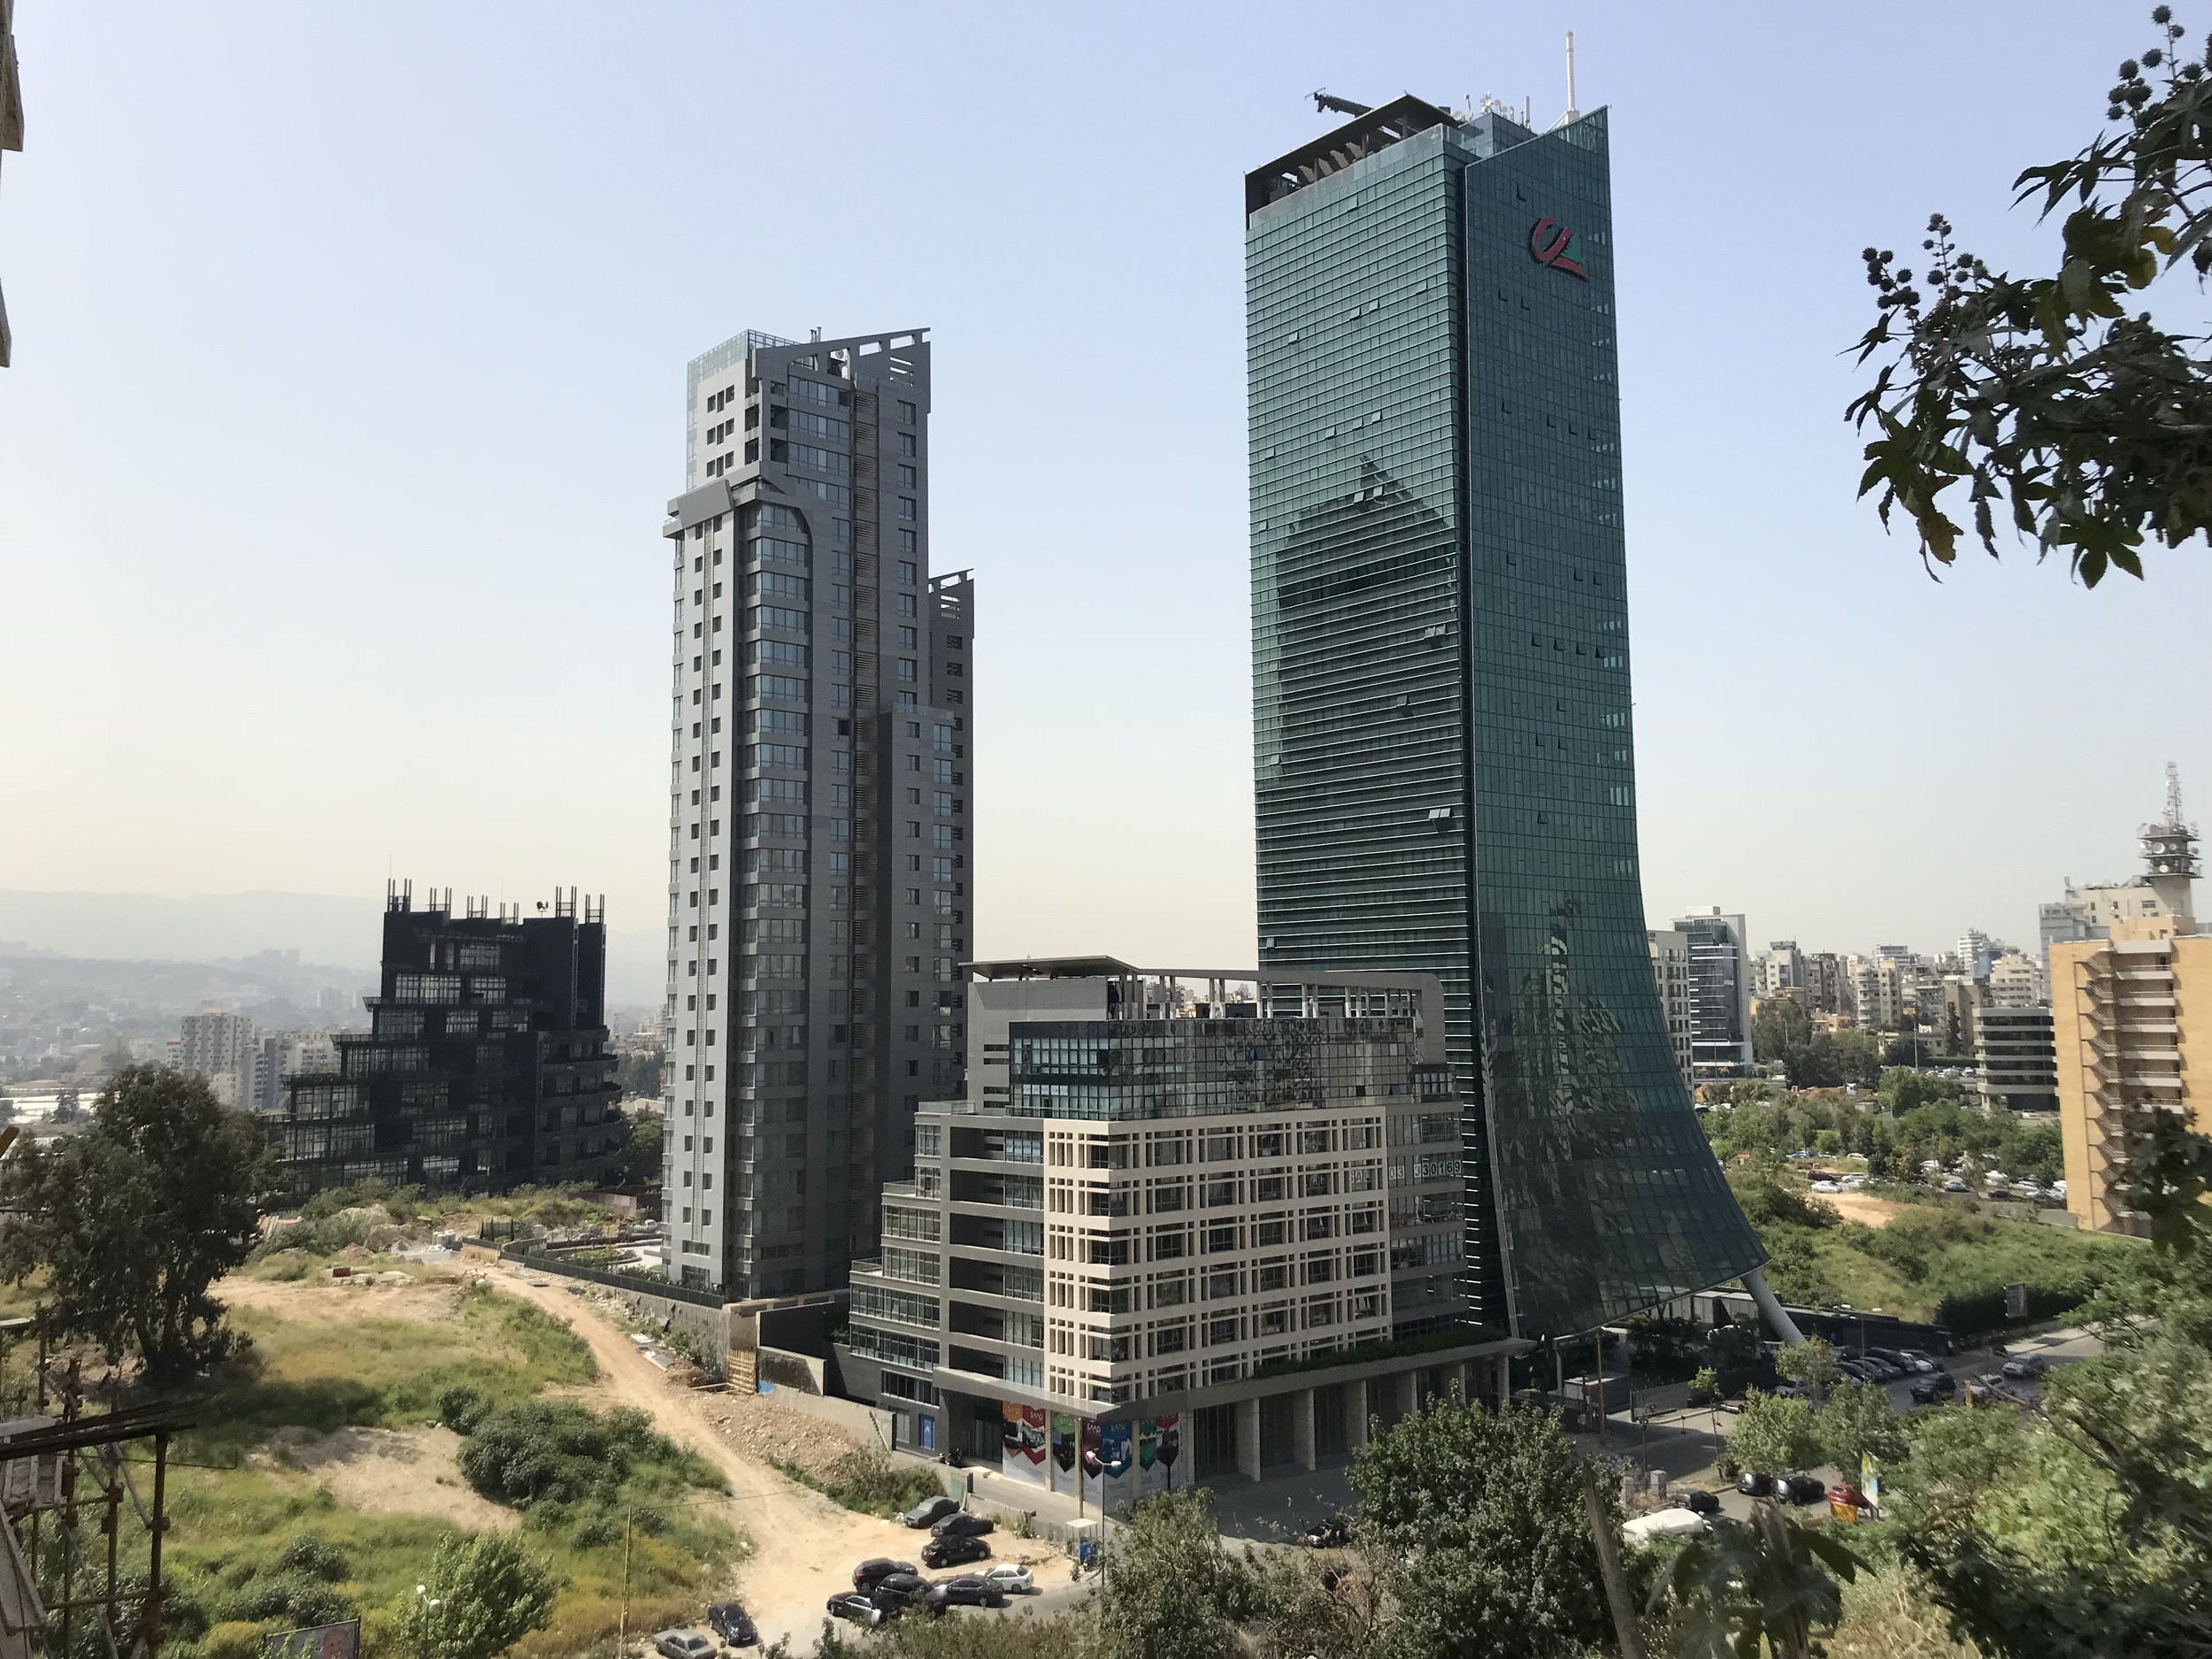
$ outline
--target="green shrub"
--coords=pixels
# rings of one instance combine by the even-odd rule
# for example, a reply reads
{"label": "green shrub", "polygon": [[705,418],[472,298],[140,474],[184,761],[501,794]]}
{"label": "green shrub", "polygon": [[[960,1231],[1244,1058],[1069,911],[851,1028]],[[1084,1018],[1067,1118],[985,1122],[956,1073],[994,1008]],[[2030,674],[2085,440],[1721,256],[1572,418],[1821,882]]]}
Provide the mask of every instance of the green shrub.
{"label": "green shrub", "polygon": [[313,1532],[305,1532],[297,1536],[278,1559],[280,1568],[331,1583],[342,1582],[349,1577],[345,1558],[339,1550]]}
{"label": "green shrub", "polygon": [[663,1471],[686,1484],[720,1488],[723,1480],[702,1458],[653,1431],[644,1411],[621,1407],[602,1414],[572,1401],[531,1402],[476,1415],[458,1458],[463,1474],[487,1498],[526,1509],[545,1504],[612,1506],[625,1481],[649,1470]]}
{"label": "green shrub", "polygon": [[441,1420],[457,1433],[465,1435],[472,1433],[489,1410],[490,1406],[480,1391],[466,1385],[455,1385],[442,1391],[438,1401]]}
{"label": "green shrub", "polygon": [[927,1498],[941,1495],[943,1488],[932,1471],[911,1464],[895,1464],[879,1449],[862,1449],[841,1457],[826,1476],[818,1475],[796,1463],[771,1456],[771,1464],[786,1476],[859,1513],[887,1517],[896,1516]]}

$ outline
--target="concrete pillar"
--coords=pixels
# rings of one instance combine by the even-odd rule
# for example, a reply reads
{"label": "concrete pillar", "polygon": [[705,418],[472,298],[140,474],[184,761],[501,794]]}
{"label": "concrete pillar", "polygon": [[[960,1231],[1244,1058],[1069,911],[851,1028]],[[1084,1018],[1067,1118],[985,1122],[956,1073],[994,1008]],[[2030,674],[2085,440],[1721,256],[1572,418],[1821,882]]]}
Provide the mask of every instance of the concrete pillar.
{"label": "concrete pillar", "polygon": [[1473,1366],[1471,1361],[1461,1361],[1452,1366],[1454,1386],[1456,1391],[1457,1402],[1463,1405],[1471,1402],[1473,1398],[1472,1373]]}
{"label": "concrete pillar", "polygon": [[1305,1470],[1311,1471],[1317,1468],[1315,1419],[1315,1392],[1310,1388],[1296,1392],[1292,1399],[1294,1457]]}
{"label": "concrete pillar", "polygon": [[1417,1369],[1396,1373],[1394,1380],[1397,1390],[1397,1409],[1401,1418],[1415,1415],[1420,1408],[1420,1373]]}
{"label": "concrete pillar", "polygon": [[1370,1413],[1369,1386],[1365,1379],[1343,1383],[1345,1401],[1348,1451],[1356,1452],[1370,1444]]}
{"label": "concrete pillar", "polygon": [[1510,1358],[1501,1354],[1494,1359],[1495,1375],[1495,1397],[1501,1411],[1510,1405]]}
{"label": "concrete pillar", "polygon": [[1238,1466],[1240,1471],[1255,1481],[1262,1479],[1262,1462],[1260,1425],[1260,1402],[1256,1396],[1236,1402],[1234,1418]]}

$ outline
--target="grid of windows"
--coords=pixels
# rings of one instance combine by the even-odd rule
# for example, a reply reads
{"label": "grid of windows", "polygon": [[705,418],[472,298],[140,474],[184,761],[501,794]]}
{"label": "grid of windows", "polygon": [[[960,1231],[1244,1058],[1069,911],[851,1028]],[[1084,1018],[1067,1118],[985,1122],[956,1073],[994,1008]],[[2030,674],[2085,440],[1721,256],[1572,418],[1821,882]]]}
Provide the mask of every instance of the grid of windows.
{"label": "grid of windows", "polygon": [[[1650,969],[1638,872],[1632,781],[1606,123],[1601,111],[1539,138],[1492,114],[1417,134],[1254,211],[1248,225],[1256,810],[1262,964],[1430,971],[1444,982],[1450,1059],[1473,1109],[1463,1125],[1468,1284],[1480,1317],[1563,1335],[1740,1274],[1763,1255],[1720,1177],[1678,1079]],[[1532,257],[1532,229],[1546,216],[1571,227],[1586,280]]]}

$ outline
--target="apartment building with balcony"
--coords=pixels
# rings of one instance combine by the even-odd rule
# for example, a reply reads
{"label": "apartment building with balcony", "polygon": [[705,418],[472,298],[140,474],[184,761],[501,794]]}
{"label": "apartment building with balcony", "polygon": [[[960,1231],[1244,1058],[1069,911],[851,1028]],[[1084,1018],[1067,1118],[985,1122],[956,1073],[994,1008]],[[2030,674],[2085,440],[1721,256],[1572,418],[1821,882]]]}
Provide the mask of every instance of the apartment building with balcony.
{"label": "apartment building with balcony", "polygon": [[[1463,1112],[1446,1053],[1441,984],[1432,975],[1144,972],[1108,957],[974,964],[969,989],[970,1083],[964,1098],[925,1103],[918,1118],[914,1179],[884,1187],[880,1259],[854,1265],[845,1371],[849,1387],[899,1415],[902,1440],[1003,1461],[1010,1472],[1053,1485],[1131,1445],[1141,1474],[1148,1436],[1187,1448],[1194,1478],[1315,1462],[1363,1444],[1371,1416],[1395,1418],[1425,1392],[1501,1388],[1504,1358],[1530,1346],[1464,1323]],[[1421,1351],[1378,1360],[1362,1356],[1410,1340]],[[1065,1436],[1084,1450],[1064,1465]]]}
{"label": "apartment building with balcony", "polygon": [[2067,1181],[2067,1206],[2083,1227],[2125,1234],[2144,1232],[2143,1218],[2124,1202],[2130,1152],[2158,1111],[2177,1112],[2199,1133],[2212,1133],[2212,1105],[2192,1087],[2193,1036],[2212,1030],[2212,936],[2201,935],[2191,917],[2148,916],[2111,921],[2107,939],[2054,941],[2050,946],[2057,1093]]}

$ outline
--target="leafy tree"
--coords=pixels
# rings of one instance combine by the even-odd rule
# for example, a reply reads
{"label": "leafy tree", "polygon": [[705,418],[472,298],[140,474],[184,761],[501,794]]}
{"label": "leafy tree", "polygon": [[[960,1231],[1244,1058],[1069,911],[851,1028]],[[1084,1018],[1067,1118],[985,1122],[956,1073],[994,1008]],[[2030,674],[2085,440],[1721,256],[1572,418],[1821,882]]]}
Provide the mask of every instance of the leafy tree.
{"label": "leafy tree", "polygon": [[239,1342],[208,1290],[214,1280],[245,1260],[257,1241],[259,1216],[282,1188],[273,1148],[249,1114],[220,1106],[205,1079],[147,1065],[127,1068],[99,1097],[88,1131],[50,1146],[34,1142],[0,1166],[0,1206],[10,1217],[0,1232],[0,1278],[19,1284],[43,1268],[49,1273],[37,1317],[47,1332],[96,1341],[112,1363],[134,1349],[153,1385],[171,1386],[233,1351]]}
{"label": "leafy tree", "polygon": [[1863,1564],[1839,1541],[1789,1521],[1771,1502],[1761,1502],[1750,1523],[1715,1517],[1707,1533],[1684,1545],[1651,1594],[1650,1609],[1667,1614],[1671,1652],[1683,1659],[1758,1659],[1763,1641],[1776,1659],[1812,1659],[1812,1631],[1834,1625],[1842,1612],[1840,1593],[1832,1571],[1850,1581]]}
{"label": "leafy tree", "polygon": [[641,1099],[658,1099],[662,1094],[664,1055],[657,1049],[626,1056],[618,1065],[618,1080],[625,1098]]}
{"label": "leafy tree", "polygon": [[[1361,1450],[1348,1477],[1361,1501],[1359,1532],[1373,1545],[1397,1612],[1386,1632],[1385,1653],[1424,1659],[1509,1653],[1532,1659],[1578,1659],[1592,1646],[1611,1647],[1613,1637],[1578,1461],[1555,1413],[1518,1410],[1494,1415],[1479,1405],[1445,1404],[1412,1415]],[[1618,1526],[1617,1497],[1609,1493],[1603,1498],[1610,1525]]]}
{"label": "leafy tree", "polygon": [[1211,1493],[1200,1487],[1138,1499],[1128,1507],[1125,1527],[1114,1539],[1109,1569],[1112,1590],[1099,1608],[1102,1624],[1116,1659],[1227,1659],[1237,1651],[1236,1626],[1256,1610],[1260,1599],[1252,1568],[1226,1551],[1210,1511]]}
{"label": "leafy tree", "polygon": [[1724,1475],[1732,1478],[1747,1470],[1777,1475],[1800,1470],[1821,1461],[1823,1447],[1812,1403],[1801,1398],[1784,1398],[1752,1389],[1745,1397],[1745,1409],[1737,1420],[1717,1466]]}
{"label": "leafy tree", "polygon": [[[2085,1312],[2106,1342],[2104,1356],[2062,1367],[2047,1377],[2036,1415],[1948,1409],[1918,1423],[1894,1506],[1901,1553],[1961,1633],[1996,1659],[2085,1659],[2093,1654],[2198,1654],[2212,1648],[2212,1210],[2193,1202],[2173,1212],[2168,1237],[2104,1286]],[[2212,1146],[2176,1125],[2135,1147],[2130,1181],[2157,1202],[2186,1187],[2190,1171],[2212,1156]]]}
{"label": "leafy tree", "polygon": [[1885,1108],[1894,1116],[1901,1116],[1918,1108],[1939,1101],[1955,1101],[1958,1088],[1955,1079],[1934,1076],[1900,1064],[1883,1072],[1877,1087],[1877,1095]]}
{"label": "leafy tree", "polygon": [[396,1633],[403,1647],[418,1659],[492,1659],[550,1622],[558,1586],[551,1573],[527,1555],[515,1538],[503,1533],[456,1534],[449,1535],[438,1548],[429,1579],[396,1609]]}
{"label": "leafy tree", "polygon": [[1840,1376],[1833,1347],[1824,1337],[1813,1336],[1801,1342],[1784,1346],[1775,1357],[1776,1369],[1781,1375],[1803,1386],[1819,1401]]}
{"label": "leafy tree", "polygon": [[[1801,998],[1790,995],[1776,995],[1762,999],[1751,1022],[1755,1059],[1763,1062],[1780,1062],[1788,1070],[1790,1056],[1809,1048],[1815,1033],[1809,1013]],[[1800,1081],[1792,1069],[1791,1081]]]}
{"label": "leafy tree", "polygon": [[1893,507],[1910,516],[1929,569],[1953,562],[1962,534],[1941,497],[1962,482],[1976,538],[1995,557],[1998,512],[2045,555],[2062,549],[2083,584],[2094,587],[2110,565],[2141,577],[2140,549],[2148,538],[2175,548],[2212,526],[2212,371],[2204,335],[2167,333],[2129,303],[2185,262],[2201,280],[2212,269],[2212,153],[2203,136],[2212,119],[2212,45],[2200,62],[2180,54],[2183,29],[2163,4],[2152,12],[2157,42],[2122,65],[2107,97],[2109,130],[2073,157],[2022,172],[2016,203],[2039,200],[2045,218],[2071,196],[2057,272],[2024,279],[1994,271],[1959,245],[1945,216],[1931,218],[1919,280],[1887,250],[1865,250],[1868,281],[1878,290],[1877,320],[1860,342],[1860,360],[1884,359],[1873,383],[1847,411],[1862,431],[1874,428],[1860,494],[1877,492],[1885,524]]}
{"label": "leafy tree", "polygon": [[1908,1441],[1905,1422],[1898,1415],[1886,1386],[1846,1379],[1835,1386],[1816,1414],[1816,1430],[1829,1461],[1848,1479],[1856,1479],[1864,1456],[1884,1465],[1895,1463],[1905,1455]]}
{"label": "leafy tree", "polygon": [[1878,1033],[1865,1030],[1846,1030],[1835,1033],[1829,1038],[1839,1083],[1855,1084],[1863,1087],[1872,1087],[1878,1082],[1882,1067],[1882,1044]]}

